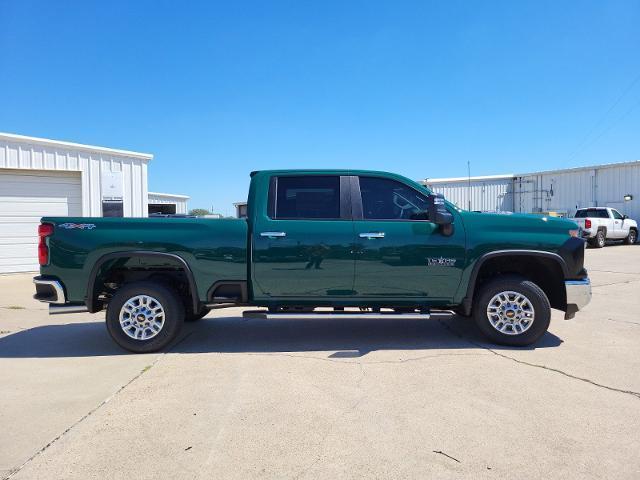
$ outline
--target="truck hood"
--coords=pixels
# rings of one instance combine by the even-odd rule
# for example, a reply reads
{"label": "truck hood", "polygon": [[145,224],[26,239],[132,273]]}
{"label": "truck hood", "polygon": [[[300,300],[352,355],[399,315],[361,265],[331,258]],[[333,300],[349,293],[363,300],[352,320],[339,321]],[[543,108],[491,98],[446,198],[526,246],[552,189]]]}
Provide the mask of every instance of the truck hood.
{"label": "truck hood", "polygon": [[532,214],[514,213],[480,213],[463,211],[463,216],[465,225],[489,228],[495,228],[497,232],[504,230],[525,232],[528,231],[532,233],[539,232],[543,233],[548,232],[562,232],[566,233],[577,228],[577,224],[574,220],[570,219]]}
{"label": "truck hood", "polygon": [[567,267],[567,273],[570,277],[579,276],[583,270],[584,247],[584,240],[570,235],[569,231],[578,229],[577,224],[572,220],[561,218],[529,214],[496,214],[478,213],[463,211],[461,215],[466,233],[467,245],[471,258],[478,258],[484,254],[498,250],[534,250],[555,253],[562,257]]}

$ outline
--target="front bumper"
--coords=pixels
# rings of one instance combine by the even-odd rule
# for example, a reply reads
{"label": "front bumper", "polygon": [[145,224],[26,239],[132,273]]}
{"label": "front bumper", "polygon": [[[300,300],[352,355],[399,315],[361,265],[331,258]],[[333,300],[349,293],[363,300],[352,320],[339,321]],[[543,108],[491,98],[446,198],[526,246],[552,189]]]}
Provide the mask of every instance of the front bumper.
{"label": "front bumper", "polygon": [[569,280],[565,281],[566,296],[567,302],[567,308],[565,312],[565,319],[570,319],[574,317],[576,312],[585,307],[590,301],[592,296],[591,287],[591,283],[589,278],[577,280]]}

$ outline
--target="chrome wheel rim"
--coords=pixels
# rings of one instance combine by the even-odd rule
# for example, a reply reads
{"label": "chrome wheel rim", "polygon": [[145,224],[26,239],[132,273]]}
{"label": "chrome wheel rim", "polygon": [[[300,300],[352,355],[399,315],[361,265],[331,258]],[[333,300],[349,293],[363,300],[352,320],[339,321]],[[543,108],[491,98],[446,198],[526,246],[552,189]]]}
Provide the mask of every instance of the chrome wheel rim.
{"label": "chrome wheel rim", "polygon": [[487,317],[492,327],[499,332],[508,335],[519,335],[529,330],[534,321],[535,315],[535,311],[531,302],[526,296],[518,292],[512,291],[504,291],[495,295],[490,301],[487,308]]}
{"label": "chrome wheel rim", "polygon": [[141,341],[148,340],[158,335],[164,326],[165,320],[165,313],[162,305],[156,298],[146,295],[137,295],[127,300],[122,307],[119,316],[120,325],[125,334],[133,339]]}

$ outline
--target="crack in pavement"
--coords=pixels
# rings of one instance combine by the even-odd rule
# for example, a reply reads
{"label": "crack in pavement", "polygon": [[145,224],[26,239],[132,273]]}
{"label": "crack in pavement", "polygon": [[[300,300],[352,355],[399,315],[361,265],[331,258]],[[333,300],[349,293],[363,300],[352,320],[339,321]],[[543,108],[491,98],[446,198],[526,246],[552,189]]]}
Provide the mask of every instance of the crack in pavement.
{"label": "crack in pavement", "polygon": [[609,386],[599,383],[587,378],[581,377],[565,372],[565,371],[544,365],[536,364],[524,361],[499,352],[465,337],[459,332],[452,327],[443,322],[444,321],[438,318],[438,322],[447,330],[456,336],[478,347],[486,350],[499,357],[512,361],[516,363],[557,373],[572,379],[587,383],[597,387],[611,391],[630,395],[640,399],[640,393],[632,390],[627,390]]}
{"label": "crack in pavement", "polygon": [[396,360],[372,360],[364,362],[341,359],[321,357],[306,355],[300,355],[276,352],[270,353],[254,353],[246,352],[243,354],[248,356],[269,357],[281,357],[298,358],[343,364],[357,365],[364,364],[401,364],[433,358],[452,356],[483,356],[488,355],[485,353],[472,352],[470,353],[442,353]]}
{"label": "crack in pavement", "polygon": [[627,284],[638,282],[640,282],[640,279],[633,279],[635,280],[631,280],[619,282],[615,282],[602,284],[596,285],[592,285],[592,289],[600,288],[600,287],[616,285]]}
{"label": "crack in pavement", "polygon": [[160,353],[156,359],[151,364],[144,368],[137,374],[87,413],[73,423],[62,432],[26,460],[19,466],[10,470],[8,475],[1,480],[7,480],[14,476],[28,464],[44,452],[74,428],[91,416],[112,400],[126,388],[156,365],[166,354],[171,352],[174,348],[188,338],[192,332],[190,332],[171,346],[167,351]]}
{"label": "crack in pavement", "polygon": [[607,318],[608,321],[616,322],[621,323],[625,323],[640,326],[640,322],[636,322],[624,320],[615,319],[611,318]]}
{"label": "crack in pavement", "polygon": [[620,274],[629,275],[638,275],[638,273],[628,272],[622,272],[607,270],[600,270],[590,269],[587,271],[591,272],[610,273]]}

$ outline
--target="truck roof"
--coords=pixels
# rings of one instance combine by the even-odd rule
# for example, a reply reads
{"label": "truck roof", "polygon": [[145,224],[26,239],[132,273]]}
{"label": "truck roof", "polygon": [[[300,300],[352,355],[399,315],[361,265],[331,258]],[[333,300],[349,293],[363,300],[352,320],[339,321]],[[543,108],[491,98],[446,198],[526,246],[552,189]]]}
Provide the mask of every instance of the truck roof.
{"label": "truck roof", "polygon": [[276,169],[272,170],[261,170],[253,171],[249,174],[252,177],[258,174],[272,175],[275,174],[303,174],[307,173],[318,174],[318,173],[331,174],[352,175],[373,174],[389,176],[399,176],[399,175],[384,171],[353,169]]}

